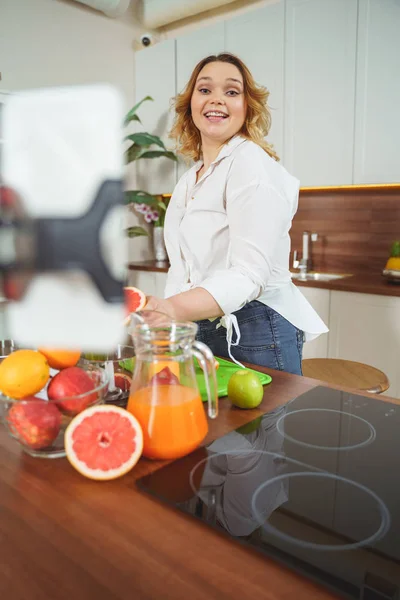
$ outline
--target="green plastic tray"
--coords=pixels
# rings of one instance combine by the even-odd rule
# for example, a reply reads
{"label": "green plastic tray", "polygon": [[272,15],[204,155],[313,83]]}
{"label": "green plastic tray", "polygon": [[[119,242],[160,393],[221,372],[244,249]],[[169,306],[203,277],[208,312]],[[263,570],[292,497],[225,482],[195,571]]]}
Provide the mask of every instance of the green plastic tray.
{"label": "green plastic tray", "polygon": [[[221,358],[215,358],[220,365],[216,372],[218,396],[220,397],[227,396],[228,383],[232,374],[242,368],[236,364]],[[195,367],[197,381],[202,400],[207,401],[207,396],[203,372],[200,366],[197,363]],[[273,379],[268,375],[252,369],[248,369],[254,372],[259,378],[262,385],[268,385]]]}
{"label": "green plastic tray", "polygon": [[[217,386],[218,396],[220,397],[227,396],[228,383],[232,374],[241,368],[237,364],[221,358],[216,358],[220,366],[216,371]],[[200,394],[203,401],[207,401],[207,395],[203,371],[195,359],[195,371]],[[268,375],[252,369],[248,369],[254,372],[259,378],[262,385],[268,385],[273,379]],[[120,365],[127,370],[133,372],[133,359],[127,359],[120,362]]]}

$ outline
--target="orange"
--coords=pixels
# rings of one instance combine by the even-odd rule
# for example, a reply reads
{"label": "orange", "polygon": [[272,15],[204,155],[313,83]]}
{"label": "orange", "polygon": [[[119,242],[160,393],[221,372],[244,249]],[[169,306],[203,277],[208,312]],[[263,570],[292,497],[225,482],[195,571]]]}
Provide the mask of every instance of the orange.
{"label": "orange", "polygon": [[156,360],[149,364],[149,378],[153,377],[153,376],[161,371],[167,367],[179,380],[180,374],[180,369],[179,362],[175,361],[167,360]]}
{"label": "orange", "polygon": [[387,262],[385,268],[389,270],[400,270],[400,257],[390,257]]}
{"label": "orange", "polygon": [[118,478],[124,475],[134,467],[142,454],[143,444],[143,437],[141,428],[136,418],[124,409],[113,405],[102,405],[87,408],[72,419],[65,432],[64,438],[66,455],[72,466],[83,475],[91,479],[104,481]]}
{"label": "orange", "polygon": [[34,350],[22,349],[14,352],[5,358],[0,365],[0,391],[7,396],[18,399],[33,395],[40,391],[46,384],[49,378],[50,372],[48,361],[44,355]]}
{"label": "orange", "polygon": [[61,370],[65,368],[75,366],[77,363],[81,355],[81,352],[77,350],[67,350],[48,348],[38,348],[38,351],[45,356],[48,362],[50,367],[57,370]]}

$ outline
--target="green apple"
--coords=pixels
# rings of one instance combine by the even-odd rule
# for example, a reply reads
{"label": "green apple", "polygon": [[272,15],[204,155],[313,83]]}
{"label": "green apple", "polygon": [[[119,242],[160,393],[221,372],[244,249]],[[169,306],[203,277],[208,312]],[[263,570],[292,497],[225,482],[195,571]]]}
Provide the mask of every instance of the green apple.
{"label": "green apple", "polygon": [[241,369],[234,373],[229,380],[228,385],[228,395],[233,405],[240,408],[247,409],[252,409],[257,407],[261,404],[263,397],[263,387],[257,374],[247,369]]}

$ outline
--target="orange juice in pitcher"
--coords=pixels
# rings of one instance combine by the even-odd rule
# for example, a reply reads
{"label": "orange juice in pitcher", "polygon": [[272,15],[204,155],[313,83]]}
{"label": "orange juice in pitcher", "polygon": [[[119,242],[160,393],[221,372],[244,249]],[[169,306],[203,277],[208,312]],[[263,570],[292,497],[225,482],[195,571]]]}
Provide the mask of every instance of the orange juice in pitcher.
{"label": "orange juice in pitcher", "polygon": [[193,354],[203,367],[208,397],[208,413],[211,418],[217,417],[217,390],[213,355],[207,346],[195,340],[197,325],[193,323],[174,323],[159,327],[151,327],[142,323],[133,327],[131,331],[136,351],[136,362],[127,409],[137,418],[142,427],[144,439],[143,456],[154,459],[173,459],[186,455],[195,449],[207,435],[208,427],[206,414],[197,385],[193,361]]}

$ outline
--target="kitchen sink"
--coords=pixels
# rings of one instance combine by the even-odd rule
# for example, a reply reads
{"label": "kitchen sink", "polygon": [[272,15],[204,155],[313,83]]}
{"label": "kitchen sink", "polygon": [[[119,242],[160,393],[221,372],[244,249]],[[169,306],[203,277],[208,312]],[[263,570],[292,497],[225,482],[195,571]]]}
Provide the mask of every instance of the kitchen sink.
{"label": "kitchen sink", "polygon": [[292,278],[299,281],[320,281],[325,282],[344,278],[353,276],[350,274],[324,273],[316,272],[309,272],[307,273],[292,273]]}

